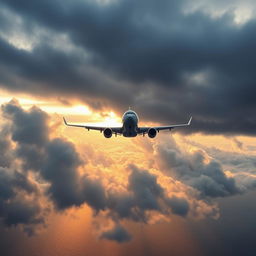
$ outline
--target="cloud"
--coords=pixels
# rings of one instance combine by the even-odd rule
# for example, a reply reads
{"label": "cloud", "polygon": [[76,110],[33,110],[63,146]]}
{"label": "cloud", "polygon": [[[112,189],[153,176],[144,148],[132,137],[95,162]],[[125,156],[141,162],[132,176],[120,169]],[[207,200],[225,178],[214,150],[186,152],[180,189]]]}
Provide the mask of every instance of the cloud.
{"label": "cloud", "polygon": [[41,146],[48,141],[48,136],[49,132],[47,124],[47,118],[48,118],[47,114],[36,107],[31,108],[29,112],[24,111],[19,105],[19,104],[16,100],[12,100],[9,104],[2,105],[2,110],[6,118],[8,118],[12,120],[11,132],[13,141],[15,141],[23,144],[27,144]]}
{"label": "cloud", "polygon": [[3,167],[10,167],[11,163],[11,156],[10,152],[11,144],[9,137],[8,139],[9,134],[8,127],[6,126],[4,127],[2,127],[0,131],[0,166]]}
{"label": "cloud", "polygon": [[39,223],[44,220],[39,218],[35,218],[35,217],[40,210],[37,205],[32,202],[28,201],[22,201],[18,200],[20,201],[14,201],[7,204],[6,203],[5,209],[5,213],[4,222],[8,225],[16,225],[20,223]]}
{"label": "cloud", "polygon": [[151,174],[146,171],[140,170],[135,166],[131,166],[132,172],[130,176],[129,177],[129,189],[133,192],[135,201],[137,206],[141,209],[146,210],[159,210],[158,198],[162,196],[163,194],[163,188],[157,183],[156,176]]}
{"label": "cloud", "polygon": [[41,202],[40,193],[39,189],[36,183],[31,180],[26,176],[18,171],[14,171],[10,169],[0,167],[0,218],[6,226],[14,226],[21,225],[23,226],[23,230],[29,234],[31,234],[35,231],[33,225],[44,224],[44,219],[47,209],[44,209]]}
{"label": "cloud", "polygon": [[[239,5],[237,1],[235,11],[230,4],[225,4],[226,11],[214,16],[205,11],[204,5],[183,0],[162,1],[157,6],[154,1],[140,1],[130,0],[114,1],[107,4],[100,4],[96,1],[66,1],[64,5],[58,1],[47,1],[42,6],[31,1],[22,1],[18,4],[14,1],[2,1],[1,6],[6,11],[1,24],[4,31],[22,31],[26,39],[33,33],[37,36],[31,51],[19,49],[8,41],[8,33],[0,38],[1,60],[1,86],[8,89],[35,94],[39,92],[46,97],[64,97],[68,95],[70,99],[77,98],[96,108],[112,107],[119,113],[131,105],[147,120],[164,123],[185,121],[190,114],[194,116],[193,125],[188,129],[179,129],[185,133],[200,132],[212,134],[239,134],[254,135],[256,124],[253,109],[255,109],[254,90],[255,73],[253,68],[255,60],[254,43],[256,39],[253,32],[256,25],[253,15],[238,27],[236,21]],[[11,15],[16,15],[22,22],[15,27],[12,22]],[[210,5],[223,6],[216,1]]]}
{"label": "cloud", "polygon": [[105,194],[105,190],[103,186],[100,181],[87,179],[85,176],[82,182],[84,187],[83,188],[82,192],[85,198],[86,203],[90,206],[97,211],[106,209],[107,199]]}
{"label": "cloud", "polygon": [[190,207],[190,198],[172,194],[172,196],[168,195],[166,188],[161,185],[158,181],[159,177],[148,170],[141,169],[134,165],[130,165],[129,168],[131,172],[128,178],[128,184],[125,192],[117,194],[111,191],[108,191],[108,208],[113,219],[114,220],[118,219],[122,220],[127,219],[139,222],[148,223],[152,221],[154,215],[170,216],[173,214],[185,217],[188,215]]}
{"label": "cloud", "polygon": [[[227,171],[228,174],[235,180],[236,186],[240,192],[247,192],[255,187],[255,181],[256,177],[255,176],[256,158],[248,146],[248,150],[243,144],[242,147],[245,148],[241,151],[227,151],[221,150],[216,147],[205,146],[199,143],[187,141],[187,143],[198,148],[200,148],[209,156],[222,165],[222,169]],[[231,142],[238,143],[233,138],[229,138]]]}
{"label": "cloud", "polygon": [[1,137],[2,151],[3,151],[0,170],[1,181],[0,196],[1,213],[0,217],[7,226],[22,224],[24,231],[29,232],[31,235],[36,229],[37,224],[42,224],[46,221],[47,215],[46,213],[49,209],[49,202],[52,202],[57,210],[64,210],[74,206],[79,206],[87,202],[95,211],[103,210],[106,203],[103,186],[99,181],[91,179],[86,175],[80,175],[78,169],[83,166],[83,162],[73,144],[62,138],[50,138],[49,120],[49,116],[38,108],[34,107],[28,110],[24,110],[15,99],[1,106],[2,113],[7,123],[0,133],[6,136]]}
{"label": "cloud", "polygon": [[198,190],[203,197],[222,197],[227,196],[234,195],[241,192],[235,181],[235,179],[231,177],[227,177],[220,163],[214,160],[209,158],[202,150],[198,150],[190,154],[183,153],[172,138],[168,143],[159,145],[156,146],[156,157],[160,159],[160,164],[167,175],[172,175],[179,180],[192,187]]}
{"label": "cloud", "polygon": [[189,205],[188,201],[184,198],[178,198],[175,196],[171,197],[173,198],[168,198],[167,197],[166,202],[171,208],[173,213],[177,215],[184,216],[186,216],[188,214],[189,210]]}
{"label": "cloud", "polygon": [[84,200],[80,197],[79,188],[79,177],[77,171],[77,169],[80,164],[80,160],[78,154],[75,150],[73,145],[60,139],[54,139],[47,145],[46,152],[46,158],[40,171],[41,174],[44,179],[50,182],[50,186],[48,192],[56,204],[59,209],[64,209],[73,205],[81,205]]}
{"label": "cloud", "polygon": [[120,225],[116,225],[112,230],[107,231],[102,234],[100,238],[103,239],[113,240],[119,242],[119,243],[128,242],[132,239],[131,235]]}
{"label": "cloud", "polygon": [[78,168],[82,166],[83,162],[73,144],[62,138],[57,138],[49,139],[50,132],[48,123],[49,119],[48,115],[37,107],[33,107],[27,111],[23,110],[17,101],[14,100],[2,106],[3,115],[10,121],[10,129],[12,140],[16,142],[15,155],[21,159],[23,168],[26,171],[30,170],[39,173],[42,178],[50,184],[46,191],[59,209],[65,209],[72,206],[79,206],[86,202],[96,210],[104,209],[105,200],[104,195],[104,190],[100,182],[88,179],[87,175],[79,175]]}

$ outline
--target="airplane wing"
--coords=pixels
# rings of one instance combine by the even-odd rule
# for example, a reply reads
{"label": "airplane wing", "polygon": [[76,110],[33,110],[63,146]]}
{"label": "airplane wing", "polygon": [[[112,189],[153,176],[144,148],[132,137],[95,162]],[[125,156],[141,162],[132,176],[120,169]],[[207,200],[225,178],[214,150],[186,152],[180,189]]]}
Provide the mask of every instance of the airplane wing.
{"label": "airplane wing", "polygon": [[75,127],[84,128],[88,130],[88,131],[91,130],[96,130],[101,132],[105,130],[103,129],[109,128],[114,132],[112,133],[121,134],[122,132],[122,127],[111,127],[95,126],[87,125],[75,124],[67,123],[66,119],[63,116],[63,118],[65,125]]}
{"label": "airplane wing", "polygon": [[138,130],[140,131],[137,133],[142,134],[148,133],[148,130],[152,128],[153,128],[159,132],[159,131],[164,130],[170,130],[170,131],[175,128],[180,127],[189,126],[192,120],[192,118],[191,116],[188,122],[188,123],[183,124],[179,124],[164,126],[148,127],[140,127]]}

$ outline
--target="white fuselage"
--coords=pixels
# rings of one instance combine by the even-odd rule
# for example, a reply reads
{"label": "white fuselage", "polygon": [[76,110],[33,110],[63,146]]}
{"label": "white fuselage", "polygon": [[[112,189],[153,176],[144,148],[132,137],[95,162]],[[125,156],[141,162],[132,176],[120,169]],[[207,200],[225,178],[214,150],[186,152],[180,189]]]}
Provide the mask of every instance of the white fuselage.
{"label": "white fuselage", "polygon": [[136,137],[138,133],[138,123],[139,119],[137,113],[131,110],[129,110],[125,112],[122,119],[123,125],[122,129],[122,133],[124,137]]}

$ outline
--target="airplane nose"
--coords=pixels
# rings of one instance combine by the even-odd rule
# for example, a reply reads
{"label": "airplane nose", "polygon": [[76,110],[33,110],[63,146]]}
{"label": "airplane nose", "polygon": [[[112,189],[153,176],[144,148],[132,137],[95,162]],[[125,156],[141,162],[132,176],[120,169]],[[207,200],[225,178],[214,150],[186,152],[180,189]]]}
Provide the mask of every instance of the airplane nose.
{"label": "airplane nose", "polygon": [[134,120],[134,119],[132,115],[128,115],[127,118],[128,123],[129,122],[133,122]]}

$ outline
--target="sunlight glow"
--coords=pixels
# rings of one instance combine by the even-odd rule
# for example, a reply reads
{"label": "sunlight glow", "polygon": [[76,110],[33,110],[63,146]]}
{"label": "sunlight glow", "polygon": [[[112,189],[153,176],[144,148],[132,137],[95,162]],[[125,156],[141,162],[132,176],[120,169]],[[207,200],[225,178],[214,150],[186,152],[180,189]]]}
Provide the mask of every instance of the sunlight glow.
{"label": "sunlight glow", "polygon": [[[50,114],[54,114],[54,113],[62,115],[73,115],[75,116],[80,115],[78,116],[85,115],[90,115],[93,113],[92,112],[89,108],[89,107],[82,105],[76,105],[72,106],[68,105],[63,105],[58,102],[46,101],[36,99],[32,99],[23,97],[17,97],[19,103],[23,108],[28,109],[35,105],[42,109],[44,111]],[[0,96],[0,104],[3,104],[8,102],[12,100],[14,96],[2,95],[4,96]]]}
{"label": "sunlight glow", "polygon": [[111,113],[110,111],[106,117],[105,117],[103,122],[102,123],[109,126],[120,126],[120,118],[117,117],[115,113],[111,111]]}
{"label": "sunlight glow", "polygon": [[235,17],[234,16],[234,21],[237,25],[241,25],[246,23],[247,22],[252,18],[253,14],[251,8],[250,8],[242,7],[244,8],[235,9],[234,13]]}
{"label": "sunlight glow", "polygon": [[52,105],[54,106],[48,105],[44,105],[46,106],[41,106],[42,109],[48,113],[55,113],[65,115],[69,114],[76,115],[88,115],[92,114],[92,110],[91,112],[88,107],[80,105],[74,106],[58,106]]}
{"label": "sunlight glow", "polygon": [[209,1],[203,0],[196,0],[198,1],[193,1],[189,2],[184,6],[183,11],[185,15],[187,15],[200,11],[210,16],[214,19],[218,19],[226,15],[233,15],[231,16],[233,19],[234,25],[241,26],[245,24],[250,20],[254,18],[256,14],[256,9],[251,7],[254,6],[254,2],[250,0],[238,1],[235,0],[231,1],[213,1],[209,3]]}

